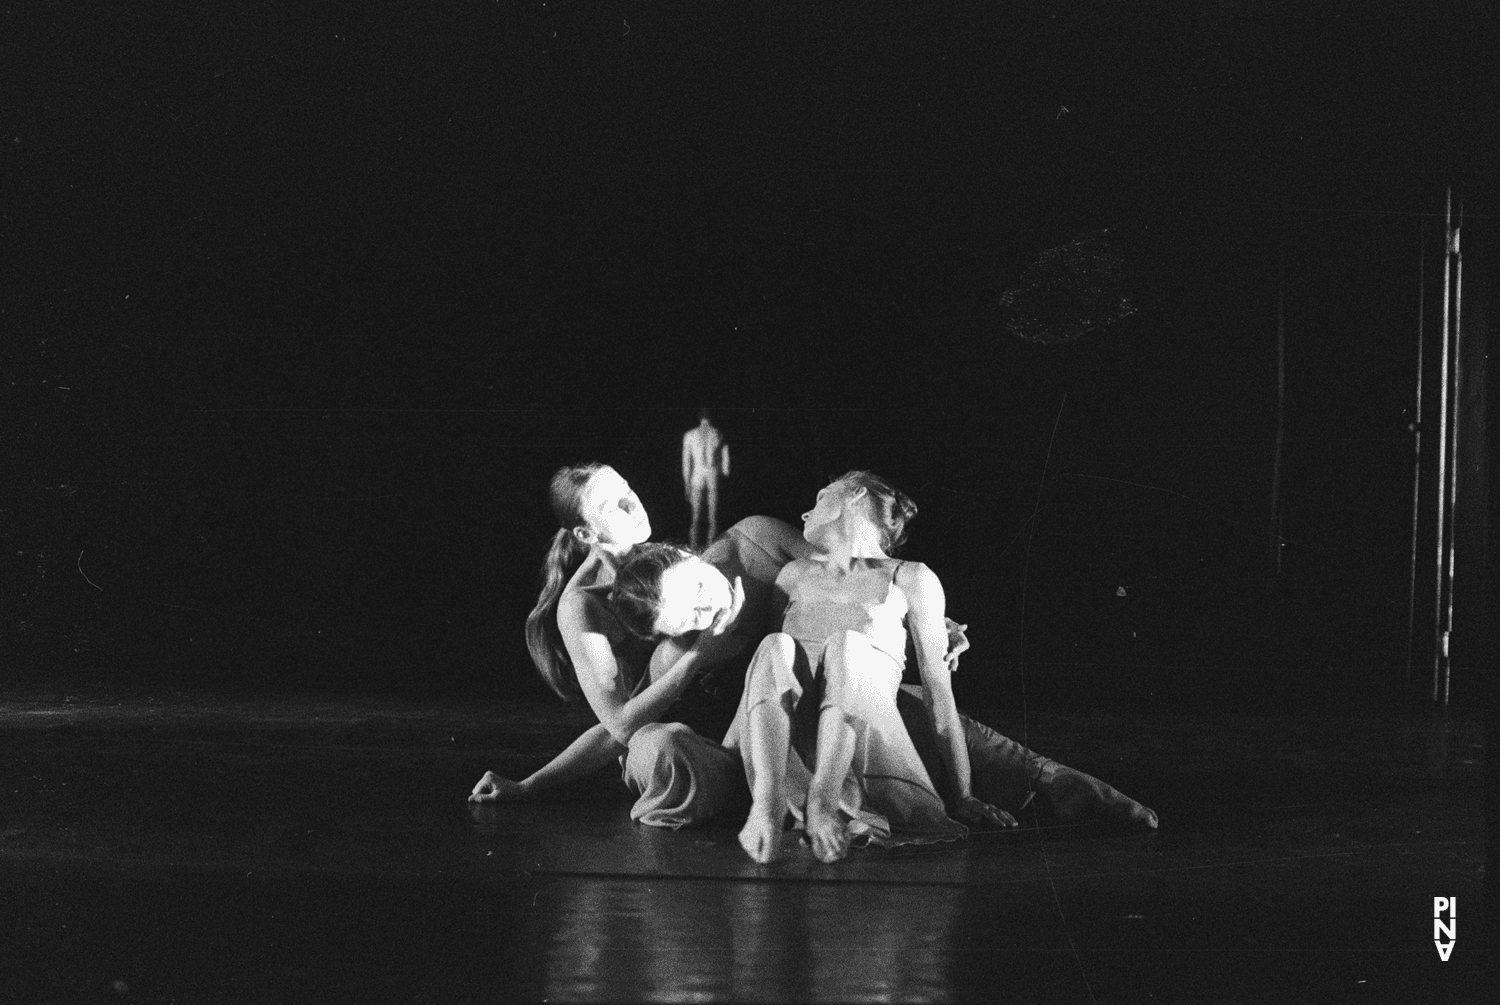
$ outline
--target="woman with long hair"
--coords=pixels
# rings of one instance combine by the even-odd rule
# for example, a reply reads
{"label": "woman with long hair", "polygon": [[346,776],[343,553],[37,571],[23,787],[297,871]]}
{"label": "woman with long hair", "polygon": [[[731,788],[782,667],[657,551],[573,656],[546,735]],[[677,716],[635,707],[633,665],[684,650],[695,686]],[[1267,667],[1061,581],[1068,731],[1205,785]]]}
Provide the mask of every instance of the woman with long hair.
{"label": "woman with long hair", "polygon": [[[525,625],[528,647],[539,674],[562,699],[586,702],[600,721],[539,771],[518,782],[487,772],[470,794],[473,802],[509,801],[577,779],[619,758],[627,785],[639,795],[631,817],[647,825],[677,827],[707,819],[743,790],[742,772],[736,756],[717,742],[732,720],[737,689],[700,681],[704,674],[750,648],[759,637],[773,573],[794,555],[779,548],[802,545],[788,526],[762,517],[740,522],[715,545],[720,563],[732,575],[720,577],[682,641],[659,644],[626,629],[608,599],[623,557],[651,535],[650,518],[625,479],[607,464],[585,463],[559,469],[551,480],[550,499],[559,524],[544,560],[540,596]],[[743,573],[754,568],[748,597],[756,634],[751,638],[733,631],[748,600]],[[747,527],[758,539],[753,545],[747,538]]]}

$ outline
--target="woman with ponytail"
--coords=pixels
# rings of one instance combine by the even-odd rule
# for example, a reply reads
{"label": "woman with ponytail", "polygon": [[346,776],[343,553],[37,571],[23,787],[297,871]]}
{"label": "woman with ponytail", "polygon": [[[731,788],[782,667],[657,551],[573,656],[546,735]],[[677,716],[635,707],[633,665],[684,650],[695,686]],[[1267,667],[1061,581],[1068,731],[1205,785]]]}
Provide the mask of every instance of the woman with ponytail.
{"label": "woman with ponytail", "polygon": [[595,462],[586,462],[557,470],[552,479],[549,494],[554,516],[560,525],[551,540],[541,571],[542,585],[538,600],[525,622],[525,635],[529,651],[540,675],[557,695],[568,702],[582,697],[556,621],[557,606],[564,589],[589,554],[589,547],[578,532],[587,525],[582,518],[584,508],[583,493],[592,477],[605,467]]}
{"label": "woman with ponytail", "polygon": [[585,700],[600,721],[539,771],[518,783],[488,771],[470,794],[474,802],[511,800],[582,777],[618,758],[627,784],[639,795],[631,818],[653,826],[679,827],[711,817],[744,787],[738,758],[716,742],[733,714],[723,714],[714,740],[690,726],[693,701],[682,702],[704,672],[748,646],[731,632],[745,600],[738,576],[714,597],[713,612],[684,643],[658,643],[630,632],[609,601],[622,558],[650,537],[651,524],[643,506],[624,478],[608,465],[587,462],[558,470],[550,483],[551,504],[559,525],[544,560],[540,596],[525,625],[528,648],[541,677],[563,700]]}

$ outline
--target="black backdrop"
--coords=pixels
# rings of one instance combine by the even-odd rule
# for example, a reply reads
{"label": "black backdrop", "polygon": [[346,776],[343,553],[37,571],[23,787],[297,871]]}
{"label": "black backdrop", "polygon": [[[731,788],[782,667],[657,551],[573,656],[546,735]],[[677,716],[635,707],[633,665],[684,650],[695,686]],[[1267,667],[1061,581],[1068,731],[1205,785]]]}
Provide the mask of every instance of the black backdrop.
{"label": "black backdrop", "polygon": [[[1013,701],[1024,656],[1032,696],[1071,702],[1306,701],[1403,692],[1418,255],[1450,183],[1470,199],[1471,296],[1484,287],[1486,238],[1473,201],[1494,176],[1482,122],[1495,92],[1480,55],[1480,4],[1313,11],[1291,3],[759,5],[585,3],[303,4],[118,3],[103,11],[6,12],[7,174],[6,389],[5,642],[17,680],[260,688],[343,688],[464,695],[539,694],[519,634],[550,525],[543,484],[556,465],[588,456],[613,462],[640,490],[662,535],[686,532],[676,473],[679,435],[708,404],[735,449],[725,517],[764,512],[794,519],[829,475],[869,465],[909,490],[922,507],[909,550],[938,570],[976,642],[961,700]],[[1001,295],[1044,250],[1103,228],[1122,251],[1137,314],[1064,347],[1026,344],[1006,332]],[[1284,276],[1288,354],[1283,575],[1271,582],[1268,529],[1275,420],[1277,301]]]}

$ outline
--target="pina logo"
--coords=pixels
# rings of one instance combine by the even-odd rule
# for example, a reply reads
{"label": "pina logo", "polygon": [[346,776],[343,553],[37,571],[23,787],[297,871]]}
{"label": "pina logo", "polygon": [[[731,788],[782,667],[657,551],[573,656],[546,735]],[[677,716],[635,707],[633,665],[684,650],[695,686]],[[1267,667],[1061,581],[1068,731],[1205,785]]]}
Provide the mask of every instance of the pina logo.
{"label": "pina logo", "polygon": [[[1456,942],[1456,897],[1434,897],[1434,919],[1433,926],[1434,942],[1441,960],[1447,962]],[[1445,913],[1448,918],[1444,920]]]}

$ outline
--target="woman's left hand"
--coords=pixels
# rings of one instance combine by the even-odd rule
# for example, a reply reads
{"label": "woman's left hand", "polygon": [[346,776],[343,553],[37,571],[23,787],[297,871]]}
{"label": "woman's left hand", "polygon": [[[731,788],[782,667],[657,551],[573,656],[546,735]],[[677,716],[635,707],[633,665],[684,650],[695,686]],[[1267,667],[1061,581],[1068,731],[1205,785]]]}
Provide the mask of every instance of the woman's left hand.
{"label": "woman's left hand", "polygon": [[960,798],[955,814],[965,823],[979,823],[988,822],[1004,827],[1015,827],[1019,825],[1013,816],[969,794]]}

